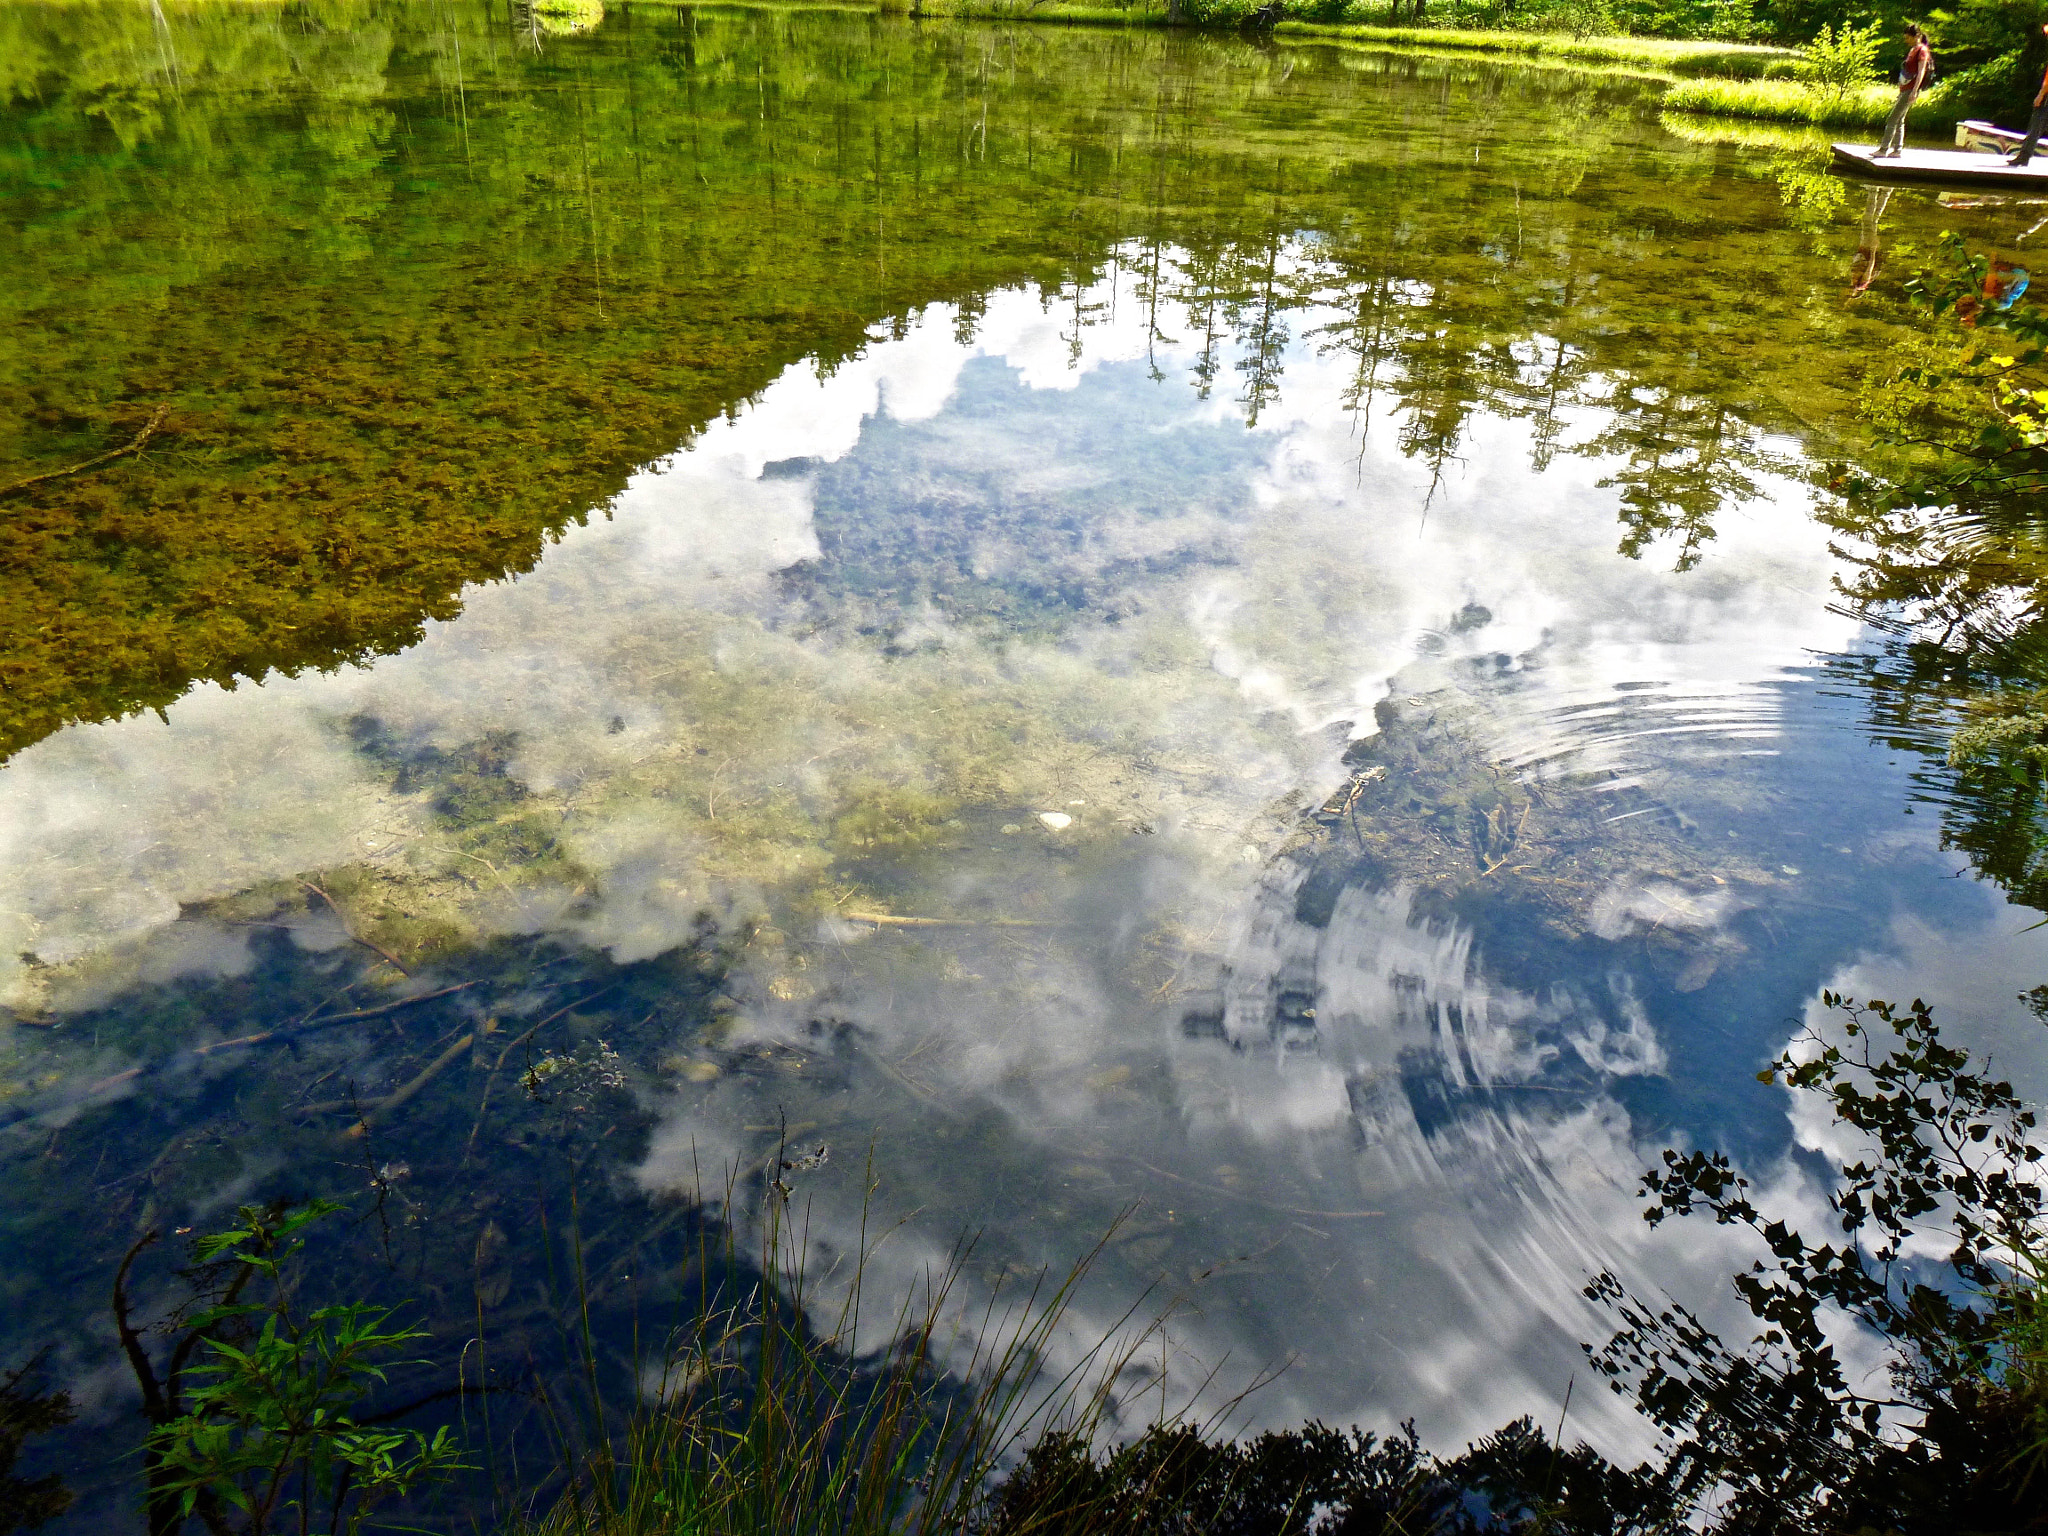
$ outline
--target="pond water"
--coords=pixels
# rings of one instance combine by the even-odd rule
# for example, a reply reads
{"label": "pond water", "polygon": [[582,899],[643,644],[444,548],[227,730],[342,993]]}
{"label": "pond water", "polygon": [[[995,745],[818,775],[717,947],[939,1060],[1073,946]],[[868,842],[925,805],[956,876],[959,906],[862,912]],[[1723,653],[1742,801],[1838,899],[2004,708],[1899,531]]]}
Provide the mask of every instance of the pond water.
{"label": "pond water", "polygon": [[[1755,1077],[1823,987],[1934,999],[2027,1084],[2048,1076],[2026,1008],[2048,940],[1951,846],[1976,812],[1942,765],[1941,721],[1900,724],[1884,693],[1905,638],[1842,599],[1853,551],[1823,517],[1865,367],[1913,339],[1897,285],[1942,227],[2011,243],[2038,210],[1842,188],[1798,141],[1741,145],[1659,121],[1653,91],[1627,79],[1208,38],[892,21],[838,12],[620,6],[586,29],[465,5],[3,6],[8,432],[0,481],[84,461],[157,424],[142,452],[11,495],[0,782],[0,1079],[7,1165],[4,1361],[49,1344],[88,1410],[66,1444],[85,1529],[122,1507],[133,1411],[103,1303],[114,1264],[141,1231],[204,1229],[239,1199],[326,1192],[354,1202],[322,1283],[413,1304],[436,1330],[435,1353],[566,1370],[587,1304],[608,1370],[629,1378],[700,1210],[751,1222],[780,1142],[831,1155],[792,1180],[819,1255],[897,1221],[868,1283],[898,1291],[974,1232],[967,1293],[1075,1259],[1127,1212],[1069,1323],[1077,1352],[1143,1296],[1175,1303],[1163,1393],[1211,1405],[1283,1365],[1233,1424],[1417,1422],[1441,1446],[1572,1399],[1576,1432],[1623,1452],[1644,1436],[1580,1354],[1615,1324],[1579,1292],[1603,1268],[1726,1317],[1733,1239],[1643,1226],[1634,1181],[1666,1144],[1724,1146],[1791,1208],[1816,1208],[1812,1127]],[[508,1405],[485,1431],[501,1487],[533,1474],[541,1412]],[[172,1297],[174,1252],[144,1262],[146,1295]]]}

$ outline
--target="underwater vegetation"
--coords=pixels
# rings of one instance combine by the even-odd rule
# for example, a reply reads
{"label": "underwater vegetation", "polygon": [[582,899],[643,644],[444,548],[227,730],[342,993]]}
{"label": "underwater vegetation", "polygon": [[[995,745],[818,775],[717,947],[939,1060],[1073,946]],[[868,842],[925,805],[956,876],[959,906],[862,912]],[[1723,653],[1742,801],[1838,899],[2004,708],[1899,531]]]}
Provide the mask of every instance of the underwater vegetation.
{"label": "underwater vegetation", "polygon": [[15,1469],[26,1442],[72,1422],[77,1414],[69,1394],[40,1380],[44,1359],[38,1356],[8,1372],[0,1381],[0,1531],[10,1532],[42,1525],[62,1514],[70,1505],[71,1495],[61,1474],[50,1472],[34,1478],[17,1476]]}
{"label": "underwater vegetation", "polygon": [[[1637,209],[1617,224],[1568,196],[1635,127],[1632,86],[1515,75],[1498,67],[1304,50],[1282,62],[1228,39],[945,26],[899,27],[778,13],[663,11],[556,38],[462,6],[434,16],[374,5],[277,13],[171,8],[160,40],[149,11],[81,3],[0,12],[12,74],[6,171],[23,282],[4,301],[21,336],[0,379],[10,436],[0,443],[0,751],[18,749],[64,724],[166,705],[200,679],[222,684],[395,653],[459,611],[463,588],[529,570],[554,535],[603,509],[637,467],[665,456],[801,357],[826,370],[915,309],[1028,279],[1079,292],[1134,235],[1196,254],[1173,285],[1202,299],[1220,348],[1269,354],[1300,285],[1273,263],[1281,241],[1307,227],[1361,303],[1356,329],[1331,341],[1359,351],[1361,396],[1410,402],[1412,451],[1442,469],[1456,463],[1461,425],[1524,349],[1555,347],[1557,378],[1509,407],[1558,415],[1574,380],[1599,377],[1639,451],[1643,506],[1628,537],[1696,540],[1732,487],[1726,425],[1693,426],[1690,402],[1713,400],[1753,428],[1851,419],[1792,304],[1761,303],[1754,274],[1800,268],[1754,211],[1694,208],[1681,191],[1712,156],[1666,139],[1657,172],[1624,173]],[[1529,129],[1503,148],[1511,174],[1480,174],[1409,105],[1441,89],[1486,117],[1514,99]],[[1661,277],[1629,261],[1627,283],[1602,283],[1647,216],[1661,227]],[[1682,339],[1696,332],[1744,355],[1736,381]],[[1354,217],[1359,208],[1395,208],[1426,240]],[[1363,109],[1400,153],[1364,149],[1352,114]],[[1241,407],[1254,423],[1278,381],[1255,379]],[[1722,258],[1739,225],[1744,261]]]}

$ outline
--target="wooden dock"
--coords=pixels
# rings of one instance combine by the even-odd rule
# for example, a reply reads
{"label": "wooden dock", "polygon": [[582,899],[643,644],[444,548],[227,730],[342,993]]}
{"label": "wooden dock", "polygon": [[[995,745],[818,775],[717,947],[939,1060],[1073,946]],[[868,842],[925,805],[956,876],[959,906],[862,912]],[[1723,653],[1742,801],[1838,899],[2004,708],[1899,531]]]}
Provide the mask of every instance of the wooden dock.
{"label": "wooden dock", "polygon": [[1869,180],[1887,183],[1930,183],[2032,191],[2048,188],[2048,140],[2044,142],[2032,163],[2025,168],[2008,165],[2003,154],[1979,151],[1937,150],[1909,147],[1896,158],[1877,159],[1874,146],[1836,143],[1832,147],[1835,170]]}

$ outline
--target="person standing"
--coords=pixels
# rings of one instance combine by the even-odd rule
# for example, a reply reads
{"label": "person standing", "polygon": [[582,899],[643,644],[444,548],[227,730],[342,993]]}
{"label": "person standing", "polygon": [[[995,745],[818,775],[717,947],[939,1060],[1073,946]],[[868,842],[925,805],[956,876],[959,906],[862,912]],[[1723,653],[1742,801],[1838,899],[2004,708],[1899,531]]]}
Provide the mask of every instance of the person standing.
{"label": "person standing", "polygon": [[[2029,164],[2039,141],[2048,130],[2048,71],[2044,71],[2043,82],[2033,101],[2033,109],[2026,136],[2016,152],[2007,162],[2012,165],[2022,167]],[[2044,36],[2048,36],[2048,24],[2044,24],[2041,30]]]}
{"label": "person standing", "polygon": [[1910,45],[1899,71],[1899,96],[1885,124],[1883,137],[1873,158],[1899,158],[1903,150],[1908,113],[1925,84],[1932,65],[1931,52],[1926,35],[1916,24],[1908,23],[1904,29]]}

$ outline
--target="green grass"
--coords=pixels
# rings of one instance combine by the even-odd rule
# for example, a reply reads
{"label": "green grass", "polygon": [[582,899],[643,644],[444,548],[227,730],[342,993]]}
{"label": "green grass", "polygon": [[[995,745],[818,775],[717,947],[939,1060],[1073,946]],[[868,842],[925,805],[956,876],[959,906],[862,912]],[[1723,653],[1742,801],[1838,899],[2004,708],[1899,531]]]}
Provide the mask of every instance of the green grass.
{"label": "green grass", "polygon": [[1138,1319],[1144,1296],[1093,1344],[1055,1366],[1065,1320],[1081,1281],[1118,1226],[1070,1270],[1013,1288],[999,1284],[980,1304],[962,1304],[957,1294],[973,1253],[964,1241],[886,1316],[862,1311],[868,1267],[883,1240],[871,1231],[864,1206],[854,1247],[822,1277],[808,1272],[809,1212],[793,1208],[782,1171],[803,1166],[780,1146],[758,1179],[729,1170],[723,1209],[736,1212],[761,1201],[758,1249],[743,1252],[730,1228],[700,1237],[690,1321],[669,1338],[656,1374],[621,1420],[600,1402],[596,1355],[588,1360],[589,1427],[560,1435],[565,1446],[584,1444],[568,1485],[550,1507],[507,1527],[519,1536],[953,1536],[971,1524],[1012,1446],[1052,1434],[1097,1438],[1115,1401],[1113,1389],[1161,1324]]}
{"label": "green grass", "polygon": [[[1838,128],[1880,128],[1898,98],[1894,86],[1876,81],[1844,96],[1826,97],[1799,83],[1782,80],[1697,79],[1675,83],[1662,102],[1667,113],[1686,113]],[[1916,132],[1938,131],[1953,124],[1954,115],[1940,86],[1917,102],[1908,122]]]}
{"label": "green grass", "polygon": [[1692,76],[1712,75],[1748,79],[1789,75],[1797,56],[1791,51],[1759,45],[1637,37],[1574,37],[1563,34],[1337,24],[1284,21],[1278,29],[1283,34],[1340,38],[1349,41],[1627,66],[1661,75]]}

